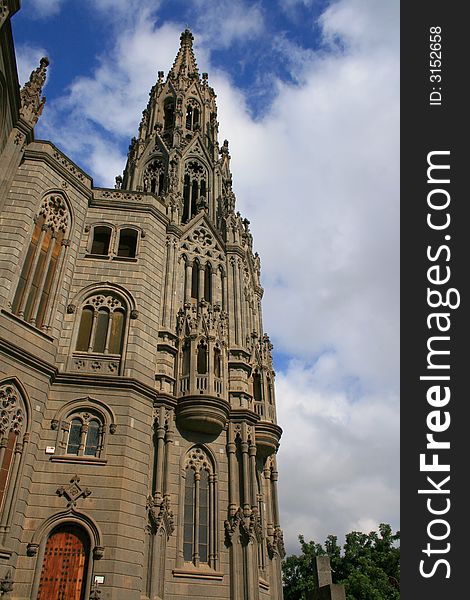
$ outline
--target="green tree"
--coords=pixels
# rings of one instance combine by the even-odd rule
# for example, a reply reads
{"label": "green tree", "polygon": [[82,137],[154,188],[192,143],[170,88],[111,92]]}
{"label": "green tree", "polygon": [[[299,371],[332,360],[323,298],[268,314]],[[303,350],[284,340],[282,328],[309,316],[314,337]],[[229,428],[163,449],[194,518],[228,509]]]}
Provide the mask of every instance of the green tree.
{"label": "green tree", "polygon": [[345,584],[347,600],[399,600],[400,554],[398,543],[400,536],[399,532],[393,533],[390,525],[381,524],[378,532],[363,533],[353,532],[347,534],[343,549],[338,545],[336,536],[330,535],[323,545],[311,541],[307,542],[300,534],[301,555],[290,555],[283,561],[284,600],[310,600],[314,587],[314,556],[326,555],[330,557],[333,582]]}

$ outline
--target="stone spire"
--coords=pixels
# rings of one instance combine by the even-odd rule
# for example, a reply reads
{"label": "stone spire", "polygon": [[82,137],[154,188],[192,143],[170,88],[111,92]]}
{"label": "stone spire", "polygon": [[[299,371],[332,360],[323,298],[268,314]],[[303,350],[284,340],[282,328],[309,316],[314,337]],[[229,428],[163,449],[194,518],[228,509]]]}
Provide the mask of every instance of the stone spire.
{"label": "stone spire", "polygon": [[167,78],[176,79],[186,78],[190,79],[199,78],[199,72],[193,50],[193,42],[194,38],[190,30],[186,28],[180,37],[180,48]]}
{"label": "stone spire", "polygon": [[49,61],[47,57],[43,57],[40,61],[40,66],[31,73],[29,81],[24,85],[20,92],[21,107],[20,108],[20,116],[33,128],[42,112],[46,99],[44,96],[41,98],[42,91],[46,77],[46,71]]}

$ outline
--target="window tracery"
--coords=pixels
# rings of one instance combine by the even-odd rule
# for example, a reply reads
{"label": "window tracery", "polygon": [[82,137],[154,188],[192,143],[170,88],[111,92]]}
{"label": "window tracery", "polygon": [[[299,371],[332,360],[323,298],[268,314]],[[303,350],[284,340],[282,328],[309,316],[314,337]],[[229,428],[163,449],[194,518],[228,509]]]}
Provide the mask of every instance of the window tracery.
{"label": "window tracery", "polygon": [[34,228],[12,304],[12,312],[31,324],[38,327],[46,327],[46,312],[50,305],[53,291],[68,242],[65,237],[69,227],[70,216],[64,197],[60,194],[50,194],[45,196],[34,222]]}
{"label": "window tracery", "polygon": [[205,564],[214,567],[216,553],[214,529],[215,511],[215,483],[216,479],[212,462],[204,450],[199,447],[193,447],[186,456],[185,463],[184,494],[183,545],[183,557],[185,562],[192,562],[196,567]]}
{"label": "window tracery", "polygon": [[207,173],[205,167],[197,160],[190,160],[186,162],[184,172],[183,199],[183,214],[182,221],[185,223],[192,219],[201,209],[207,207]]}
{"label": "window tracery", "polygon": [[16,386],[10,382],[0,384],[0,523],[2,527],[8,525],[8,519],[11,512],[10,508],[15,502],[16,492],[21,471],[21,463],[27,439],[27,426],[28,422],[26,408],[20,392]]}
{"label": "window tracery", "polygon": [[162,195],[164,191],[165,173],[165,169],[163,161],[160,159],[156,159],[148,164],[144,170],[143,179],[143,191],[154,193],[157,195]]}
{"label": "window tracery", "polygon": [[91,353],[122,354],[126,318],[126,308],[123,302],[113,295],[97,294],[88,298],[85,302],[82,309],[76,344],[76,351]]}

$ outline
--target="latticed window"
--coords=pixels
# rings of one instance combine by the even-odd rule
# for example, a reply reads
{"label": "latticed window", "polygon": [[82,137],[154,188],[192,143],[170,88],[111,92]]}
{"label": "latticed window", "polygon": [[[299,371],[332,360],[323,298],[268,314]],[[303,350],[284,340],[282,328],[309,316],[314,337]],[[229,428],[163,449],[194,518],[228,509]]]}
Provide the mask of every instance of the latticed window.
{"label": "latticed window", "polygon": [[76,350],[91,353],[118,354],[122,354],[126,320],[126,312],[124,304],[116,297],[112,295],[108,295],[98,294],[87,299],[82,309],[76,345]]}
{"label": "latticed window", "polygon": [[143,191],[155,193],[157,195],[162,195],[164,191],[165,173],[164,163],[161,159],[157,159],[147,165],[144,171],[143,178]]}
{"label": "latticed window", "polygon": [[203,564],[214,566],[215,552],[214,529],[215,507],[215,480],[212,463],[202,448],[196,447],[191,449],[186,458],[184,487],[183,557],[185,562],[191,562],[196,566]]}
{"label": "latticed window", "polygon": [[60,267],[63,261],[64,251],[69,242],[65,238],[69,225],[69,215],[67,206],[63,197],[58,194],[52,194],[45,197],[35,221],[32,237],[26,254],[15,295],[12,304],[12,312],[35,326],[42,327],[47,325],[47,310],[50,306]]}
{"label": "latticed window", "polygon": [[0,384],[0,525],[6,525],[8,517],[11,513],[8,509],[15,500],[15,491],[19,484],[20,465],[26,442],[25,434],[27,423],[27,416],[23,400],[19,391],[13,383]]}
{"label": "latticed window", "polygon": [[64,453],[72,455],[78,455],[99,457],[103,446],[103,438],[104,426],[102,421],[98,416],[84,410],[83,412],[72,415],[68,420],[63,422],[62,426],[67,435],[66,449]]}
{"label": "latticed window", "polygon": [[201,206],[207,202],[207,175],[205,167],[198,160],[191,160],[186,163],[184,174],[183,199],[183,223],[187,222],[195,216]]}

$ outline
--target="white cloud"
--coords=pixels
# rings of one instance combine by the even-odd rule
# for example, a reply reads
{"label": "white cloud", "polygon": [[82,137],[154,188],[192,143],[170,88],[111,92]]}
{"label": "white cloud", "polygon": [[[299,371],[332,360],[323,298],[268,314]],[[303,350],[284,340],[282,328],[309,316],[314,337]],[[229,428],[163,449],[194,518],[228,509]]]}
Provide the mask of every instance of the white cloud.
{"label": "white cloud", "polygon": [[30,4],[33,11],[34,16],[40,18],[47,18],[55,15],[59,13],[62,7],[66,0],[30,0],[29,4]]}

